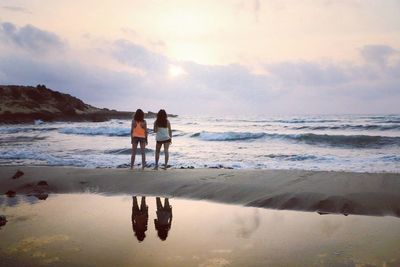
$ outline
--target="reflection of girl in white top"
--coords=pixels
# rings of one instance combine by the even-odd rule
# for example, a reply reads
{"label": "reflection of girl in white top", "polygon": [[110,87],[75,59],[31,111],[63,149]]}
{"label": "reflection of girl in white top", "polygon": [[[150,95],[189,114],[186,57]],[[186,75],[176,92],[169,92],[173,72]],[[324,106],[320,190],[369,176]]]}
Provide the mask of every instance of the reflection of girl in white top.
{"label": "reflection of girl in white top", "polygon": [[153,169],[158,169],[158,165],[160,152],[162,145],[164,145],[165,163],[165,165],[163,169],[166,169],[168,165],[169,154],[168,150],[169,146],[172,142],[172,132],[170,123],[168,119],[167,118],[167,114],[165,110],[162,109],[158,112],[156,121],[154,123],[154,132],[156,133],[156,137],[157,145],[156,143],[155,164],[155,168]]}

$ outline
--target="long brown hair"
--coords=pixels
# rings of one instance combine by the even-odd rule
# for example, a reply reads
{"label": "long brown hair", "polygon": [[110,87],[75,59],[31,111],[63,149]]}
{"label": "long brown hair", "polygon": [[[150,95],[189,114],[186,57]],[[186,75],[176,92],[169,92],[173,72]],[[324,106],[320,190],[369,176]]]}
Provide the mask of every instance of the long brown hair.
{"label": "long brown hair", "polygon": [[141,109],[137,109],[134,115],[134,120],[138,122],[142,122],[144,119],[144,113]]}
{"label": "long brown hair", "polygon": [[167,114],[165,110],[163,109],[161,109],[157,114],[156,125],[159,127],[163,127],[163,128],[167,127]]}

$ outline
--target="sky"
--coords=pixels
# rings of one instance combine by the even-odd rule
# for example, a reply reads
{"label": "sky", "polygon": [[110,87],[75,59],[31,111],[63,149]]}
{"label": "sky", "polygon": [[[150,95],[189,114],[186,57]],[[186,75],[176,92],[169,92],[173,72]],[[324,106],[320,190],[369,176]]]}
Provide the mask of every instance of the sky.
{"label": "sky", "polygon": [[367,114],[400,113],[400,0],[205,0],[201,1],[181,0],[121,0],[117,1],[71,0],[0,0],[0,84],[34,85],[44,84],[49,88],[73,95],[94,106],[133,111],[138,108],[154,111],[164,108],[170,113],[189,115],[291,115],[316,114]]}

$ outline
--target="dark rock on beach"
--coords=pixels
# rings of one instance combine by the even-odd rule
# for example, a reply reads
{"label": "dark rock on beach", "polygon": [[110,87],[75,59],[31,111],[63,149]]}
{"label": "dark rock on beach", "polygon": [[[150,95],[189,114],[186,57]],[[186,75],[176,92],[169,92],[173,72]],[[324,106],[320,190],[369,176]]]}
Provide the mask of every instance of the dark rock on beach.
{"label": "dark rock on beach", "polygon": [[24,172],[23,172],[19,170],[13,175],[12,179],[16,179],[24,175]]}
{"label": "dark rock on beach", "polygon": [[39,199],[40,200],[46,200],[48,198],[49,194],[47,192],[43,191],[35,191],[27,195],[29,196],[33,196]]}
{"label": "dark rock on beach", "polygon": [[129,168],[130,166],[130,164],[121,164],[116,167],[118,168]]}
{"label": "dark rock on beach", "polygon": [[11,190],[8,191],[4,194],[8,197],[15,197],[16,196],[16,192]]}
{"label": "dark rock on beach", "polygon": [[49,194],[48,186],[49,186],[47,182],[43,180],[41,180],[35,185],[30,185],[27,187],[32,189],[31,190],[27,195],[29,196],[33,196],[39,199],[40,200],[45,200],[48,198]]}
{"label": "dark rock on beach", "polygon": [[6,216],[2,215],[0,215],[0,227],[5,225],[7,222]]}
{"label": "dark rock on beach", "polygon": [[48,183],[47,182],[42,180],[43,181],[40,181],[36,184],[39,186],[48,186]]}
{"label": "dark rock on beach", "polygon": [[232,167],[226,167],[221,164],[217,164],[219,165],[212,166],[204,165],[205,168],[214,169],[235,169]]}
{"label": "dark rock on beach", "polygon": [[[36,120],[47,121],[88,121],[97,122],[106,121],[112,119],[131,119],[133,114],[131,111],[122,111],[112,110],[105,108],[98,108],[85,103],[81,100],[73,96],[49,89],[45,85],[29,86],[7,85],[0,85],[0,122],[12,124],[15,123],[31,123]],[[146,115],[147,118],[155,117],[157,113],[149,112]],[[173,117],[177,115],[170,114],[169,116]]]}

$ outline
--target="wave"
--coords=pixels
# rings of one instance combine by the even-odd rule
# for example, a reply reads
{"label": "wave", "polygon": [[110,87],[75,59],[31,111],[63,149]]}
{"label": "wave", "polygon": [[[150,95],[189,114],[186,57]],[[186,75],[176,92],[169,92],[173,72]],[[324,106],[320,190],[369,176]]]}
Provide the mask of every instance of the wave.
{"label": "wave", "polygon": [[275,137],[302,142],[313,145],[316,144],[320,144],[327,145],[335,147],[344,147],[367,148],[379,148],[384,146],[395,145],[400,146],[400,137],[373,136],[365,135],[323,135],[308,133],[303,134],[290,134],[286,135],[276,134]]}
{"label": "wave", "polygon": [[9,145],[15,143],[29,143],[33,142],[47,139],[47,137],[41,136],[8,136],[6,137],[0,137],[0,144],[4,144]]}
{"label": "wave", "polygon": [[[125,148],[121,149],[115,149],[105,150],[104,153],[106,154],[123,155],[131,155],[132,148]],[[150,153],[155,151],[153,149],[145,148],[145,153]],[[138,148],[135,154],[141,154],[141,151],[139,147]]]}
{"label": "wave", "polygon": [[295,124],[302,123],[327,123],[338,122],[341,120],[333,119],[290,119],[286,120],[278,119],[276,120],[272,120],[272,122],[285,123],[291,123]]}
{"label": "wave", "polygon": [[269,139],[279,139],[304,143],[312,145],[326,145],[334,147],[343,147],[366,148],[379,148],[385,146],[393,145],[400,146],[400,137],[375,136],[365,135],[335,135],[306,133],[302,134],[277,134],[265,133],[235,132],[203,132],[192,134],[191,137],[198,138],[205,141],[241,141],[264,138]]}
{"label": "wave", "polygon": [[398,155],[387,155],[382,157],[379,159],[386,162],[400,162],[400,156]]}
{"label": "wave", "polygon": [[[65,134],[83,135],[94,136],[100,135],[107,136],[112,136],[123,137],[130,136],[131,130],[130,128],[124,127],[110,127],[103,126],[99,127],[68,127],[59,129],[59,132]],[[179,130],[172,130],[173,134],[172,136],[174,137],[183,136],[187,134]],[[148,134],[152,134],[154,133],[152,129],[148,128]]]}
{"label": "wave", "polygon": [[374,125],[368,124],[370,125],[343,125],[323,126],[309,126],[305,125],[305,126],[293,127],[290,129],[301,130],[380,130],[384,131],[391,130],[395,130],[400,129],[400,125]]}
{"label": "wave", "polygon": [[266,136],[266,133],[260,133],[240,132],[223,132],[219,133],[211,132],[203,132],[205,131],[197,133],[191,135],[191,137],[197,137],[205,141],[232,141],[247,140],[258,139],[263,137]]}
{"label": "wave", "polygon": [[0,127],[0,133],[3,134],[23,133],[32,132],[41,132],[57,130],[59,128],[53,127],[13,127]]}
{"label": "wave", "polygon": [[62,157],[56,156],[49,153],[45,153],[32,150],[10,150],[0,154],[0,159],[21,160],[29,160],[29,162],[36,161],[47,164],[53,166],[72,166],[83,167],[85,166],[84,161],[80,161],[80,160]]}
{"label": "wave", "polygon": [[382,121],[382,123],[400,123],[400,119],[398,120],[390,120]]}
{"label": "wave", "polygon": [[295,154],[267,154],[269,155],[265,155],[265,157],[275,159],[279,159],[291,161],[301,161],[310,160],[314,160],[321,159],[318,157],[313,155]]}
{"label": "wave", "polygon": [[99,135],[110,136],[130,136],[130,132],[131,130],[130,128],[118,127],[67,127],[59,130],[60,133],[67,134],[84,135],[95,136]]}
{"label": "wave", "polygon": [[68,153],[50,152],[37,149],[11,149],[0,153],[0,162],[8,161],[8,164],[38,165],[61,166],[90,167],[90,168],[101,167],[114,167],[123,162],[129,161],[130,157],[111,154],[102,154],[97,150],[77,150],[73,153]]}

